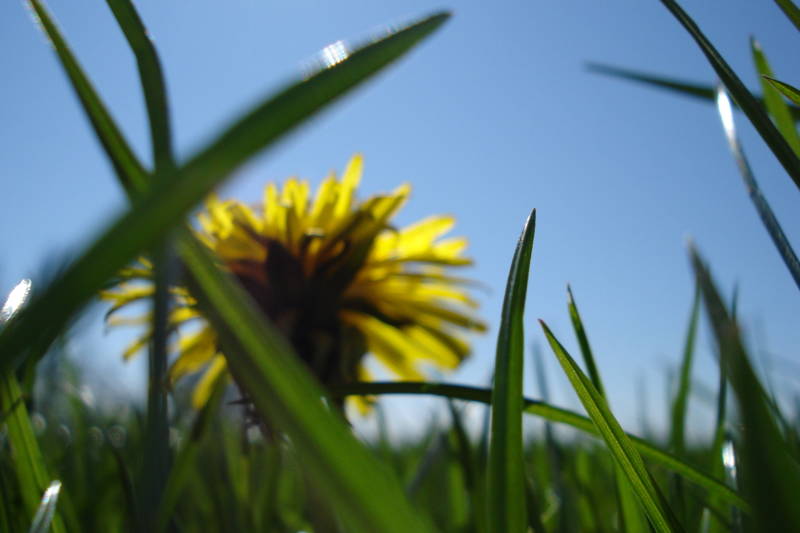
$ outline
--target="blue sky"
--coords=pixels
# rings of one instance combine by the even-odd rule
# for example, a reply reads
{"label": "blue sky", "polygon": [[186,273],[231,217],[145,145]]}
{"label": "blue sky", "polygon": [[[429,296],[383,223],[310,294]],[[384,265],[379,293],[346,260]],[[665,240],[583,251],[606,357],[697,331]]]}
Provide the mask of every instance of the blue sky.
{"label": "blue sky", "polygon": [[[677,367],[693,289],[685,242],[692,237],[726,292],[738,283],[741,315],[753,348],[769,356],[778,388],[795,387],[800,355],[800,296],[755,214],[729,154],[714,107],[587,72],[584,62],[593,61],[711,83],[716,79],[698,49],[658,1],[645,1],[409,2],[404,3],[241,0],[145,1],[136,3],[161,53],[167,78],[178,152],[187,158],[222,126],[275,88],[303,72],[316,51],[339,39],[355,42],[443,7],[454,10],[452,21],[400,62],[240,170],[221,193],[258,202],[264,182],[297,175],[317,183],[330,169],[341,169],[355,151],[366,155],[362,194],[385,191],[409,180],[415,192],[398,220],[404,224],[434,213],[457,215],[456,233],[468,236],[476,266],[468,273],[490,287],[482,296],[482,314],[493,327],[489,335],[475,340],[475,355],[450,380],[480,384],[489,376],[504,285],[515,242],[529,209],[537,207],[538,221],[526,319],[528,341],[545,346],[535,318],[543,318],[567,347],[577,352],[566,310],[566,283],[572,285],[614,407],[628,426],[635,427],[641,405],[637,388],[647,390],[648,417],[660,422],[666,409],[666,374]],[[4,174],[0,184],[0,288],[5,291],[20,277],[36,273],[45,258],[79,249],[126,203],[51,50],[21,2],[0,3],[0,64],[6,74],[0,88],[0,148]],[[134,62],[107,8],[100,1],[54,0],[48,2],[73,48],[141,157],[148,160],[146,123]],[[797,34],[771,2],[684,2],[684,5],[747,83],[756,84],[747,42],[751,34],[758,36],[778,76],[796,85],[800,76],[796,63]],[[746,152],[771,204],[797,247],[798,192],[740,114],[736,117]],[[76,345],[110,387],[137,386],[141,365],[127,369],[117,362],[120,336],[106,336],[96,323]],[[700,338],[695,378],[711,387],[717,382],[710,340],[704,331]],[[555,402],[577,406],[550,353],[545,351]],[[698,400],[697,421],[711,410]],[[414,417],[400,407],[398,419]]]}

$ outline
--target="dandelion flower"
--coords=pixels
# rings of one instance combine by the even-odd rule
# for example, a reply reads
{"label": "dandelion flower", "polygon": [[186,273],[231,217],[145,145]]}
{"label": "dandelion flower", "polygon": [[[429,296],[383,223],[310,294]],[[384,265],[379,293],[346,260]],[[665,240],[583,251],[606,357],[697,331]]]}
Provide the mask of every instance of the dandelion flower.
{"label": "dandelion flower", "polygon": [[[410,187],[404,184],[392,192],[357,201],[356,192],[362,174],[362,158],[358,154],[351,159],[340,180],[332,173],[319,187],[312,200],[308,183],[290,177],[281,188],[271,183],[266,186],[262,205],[252,206],[233,200],[223,201],[212,195],[198,218],[197,236],[219,259],[221,264],[234,275],[262,310],[290,342],[298,356],[325,387],[370,379],[363,362],[371,355],[399,379],[423,380],[426,365],[445,370],[455,368],[469,354],[468,331],[484,331],[485,325],[473,316],[477,305],[468,292],[469,281],[450,275],[450,268],[472,264],[463,254],[467,241],[463,238],[444,238],[455,222],[451,216],[432,216],[399,230],[389,223],[408,198]],[[169,373],[171,382],[193,373],[203,372],[193,392],[193,403],[199,407],[207,401],[214,382],[226,373],[226,365],[215,334],[186,288],[174,287],[170,326],[181,331]],[[114,303],[107,314],[108,325],[149,324],[149,315],[122,317],[117,312],[136,302],[146,301],[153,293],[152,264],[142,259],[122,271],[115,286],[100,296]],[[147,345],[151,334],[147,330],[126,349],[123,357],[130,358]]]}

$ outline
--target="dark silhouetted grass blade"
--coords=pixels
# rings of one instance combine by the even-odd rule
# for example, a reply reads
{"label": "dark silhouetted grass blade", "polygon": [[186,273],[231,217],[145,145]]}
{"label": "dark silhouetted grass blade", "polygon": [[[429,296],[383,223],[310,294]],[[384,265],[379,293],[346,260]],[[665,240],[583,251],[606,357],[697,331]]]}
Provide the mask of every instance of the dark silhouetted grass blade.
{"label": "dark silhouetted grass blade", "polygon": [[708,40],[696,24],[680,6],[673,0],[660,0],[692,36],[722,81],[733,96],[737,103],[777,158],[797,187],[800,188],[800,161],[790,146],[773,124],[758,101],[754,98],[736,74]]}
{"label": "dark silhouetted grass blade", "polygon": [[646,468],[638,452],[614,417],[603,398],[594,387],[589,379],[554,336],[544,322],[540,321],[546,337],[578,396],[608,447],[620,468],[629,481],[632,489],[638,498],[654,529],[660,533],[684,531],[671,512]]}
{"label": "dark silhouetted grass blade", "polygon": [[776,127],[793,150],[796,155],[800,155],[800,139],[789,107],[777,89],[771,84],[767,78],[773,78],[773,71],[761,46],[755,38],[751,38],[751,51],[756,69],[758,71],[764,97],[764,102],[768,112],[773,119]]}
{"label": "dark silhouetted grass blade", "polygon": [[[333,387],[333,392],[336,396],[359,395],[410,394],[419,395],[431,395],[490,404],[492,393],[490,389],[459,385],[431,382],[368,382]],[[639,452],[656,462],[715,494],[728,504],[736,506],[749,513],[749,505],[734,491],[717,480],[671,454],[638,437],[628,434],[627,436]],[[524,412],[535,415],[550,421],[564,424],[588,433],[599,435],[598,431],[592,420],[583,415],[536,400],[524,398]]]}
{"label": "dark silhouetted grass blade", "polygon": [[795,26],[800,31],[800,9],[790,0],[775,0],[775,2],[784,12],[789,19]]}
{"label": "dark silhouetted grass blade", "polygon": [[586,365],[589,376],[598,392],[605,397],[605,391],[594,358],[582,320],[570,286],[567,286],[568,300],[568,309],[575,334],[578,341],[582,356]]}
{"label": "dark silhouetted grass blade", "polygon": [[700,300],[700,289],[696,286],[685,340],[678,385],[672,407],[672,417],[670,441],[670,448],[678,457],[683,457],[685,450],[685,438],[686,414],[691,383],[691,372],[699,314]]}
{"label": "dark silhouetted grass blade", "polygon": [[526,531],[525,496],[522,431],[524,344],[523,319],[526,293],[535,229],[536,213],[534,209],[526,222],[513,257],[506,289],[498,336],[493,385],[491,429],[488,468],[488,508],[487,523],[489,533],[520,533]]}
{"label": "dark silhouetted grass blade", "polygon": [[179,243],[183,257],[193,276],[194,292],[203,305],[204,311],[220,337],[230,371],[262,417],[289,435],[307,471],[313,474],[313,481],[339,515],[353,531],[406,533],[410,531],[429,531],[429,526],[409,505],[397,482],[366,448],[358,442],[337,414],[326,409],[322,402],[323,394],[282,336],[262,318],[262,314],[239,285],[217,267],[208,250],[196,241],[181,239]]}
{"label": "dark silhouetted grass blade", "polygon": [[800,531],[800,510],[796,497],[800,492],[800,470],[796,461],[789,455],[786,443],[775,421],[765,392],[749,361],[748,356],[740,337],[738,326],[729,314],[712,279],[709,271],[695,250],[690,249],[691,261],[699,284],[702,290],[705,305],[719,349],[721,363],[736,395],[742,428],[742,441],[737,451],[737,470],[741,489],[753,506],[755,523],[759,531]]}
{"label": "dark silhouetted grass blade", "polygon": [[750,197],[763,223],[794,280],[799,289],[800,287],[800,262],[797,257],[772,210],[762,192],[751,170],[737,137],[733,116],[732,107],[724,89],[719,88],[717,98],[718,108],[727,140],[748,191]]}

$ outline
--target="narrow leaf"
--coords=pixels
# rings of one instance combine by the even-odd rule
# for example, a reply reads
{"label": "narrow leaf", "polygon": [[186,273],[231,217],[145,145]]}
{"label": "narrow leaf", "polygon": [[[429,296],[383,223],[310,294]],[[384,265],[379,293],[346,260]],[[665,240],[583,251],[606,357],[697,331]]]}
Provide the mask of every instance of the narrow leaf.
{"label": "narrow leaf", "polygon": [[670,446],[673,452],[680,457],[684,456],[685,448],[685,436],[686,414],[691,382],[691,372],[700,306],[700,289],[696,286],[685,340],[680,372],[678,387],[672,406],[672,418],[670,442]]}
{"label": "narrow leaf", "polygon": [[540,321],[546,337],[578,396],[611,452],[616,462],[629,481],[632,489],[638,498],[656,532],[675,532],[683,530],[670,512],[638,453],[607,406],[604,399],[597,391],[577,364],[553,335],[544,322]]}
{"label": "narrow leaf", "polygon": [[583,323],[570,286],[567,286],[568,298],[568,309],[574,330],[579,343],[582,356],[591,380],[594,386],[601,395],[605,397],[605,392],[594,358]]}
{"label": "narrow leaf", "polygon": [[800,262],[797,257],[772,210],[762,192],[751,170],[738,139],[735,128],[731,104],[724,90],[719,88],[717,98],[718,108],[727,140],[745,184],[749,195],[764,225],[796,284],[800,289]]}
{"label": "narrow leaf", "polygon": [[797,187],[800,188],[800,160],[786,141],[767,116],[763,108],[744,85],[736,74],[708,40],[695,23],[674,0],[661,0],[666,7],[692,36],[728,90],[786,171]]}
{"label": "narrow leaf", "polygon": [[781,8],[787,17],[795,26],[800,31],[800,9],[790,0],[775,0],[776,4]]}
{"label": "narrow leaf", "polygon": [[522,425],[523,397],[522,393],[524,349],[523,318],[529,270],[532,253],[536,214],[534,209],[526,222],[515,251],[508,278],[498,336],[493,385],[491,429],[488,469],[488,520],[489,532],[506,533],[524,532],[526,528]]}
{"label": "narrow leaf", "polygon": [[782,97],[780,92],[766,78],[773,78],[773,72],[760,44],[753,38],[751,38],[751,51],[761,84],[767,110],[773,119],[777,128],[794,151],[795,155],[800,155],[800,137],[795,126],[789,107]]}
{"label": "narrow leaf", "polygon": [[54,526],[54,522],[56,507],[61,488],[61,482],[57,480],[51,483],[45,491],[35,515],[31,526],[28,533],[47,533],[51,531],[51,527]]}
{"label": "narrow leaf", "polygon": [[800,106],[800,90],[789,84],[773,78],[768,76],[763,77],[778,90],[787,98],[796,104]]}

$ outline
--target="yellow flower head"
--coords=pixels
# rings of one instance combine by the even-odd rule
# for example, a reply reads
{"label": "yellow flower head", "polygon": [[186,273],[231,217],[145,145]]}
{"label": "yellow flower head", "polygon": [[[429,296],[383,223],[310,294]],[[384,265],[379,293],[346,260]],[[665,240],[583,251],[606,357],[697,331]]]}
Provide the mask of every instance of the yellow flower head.
{"label": "yellow flower head", "polygon": [[[407,199],[411,187],[404,185],[391,192],[359,202],[355,196],[362,172],[362,156],[352,157],[340,181],[333,173],[321,185],[312,201],[308,183],[290,177],[281,189],[270,183],[265,189],[263,204],[255,208],[233,200],[221,201],[213,195],[200,215],[197,236],[217,255],[223,265],[240,281],[257,304],[286,336],[301,359],[325,386],[368,379],[363,363],[369,353],[401,379],[423,380],[420,363],[428,363],[442,369],[454,369],[470,351],[464,336],[469,330],[483,331],[486,326],[472,315],[477,305],[465,289],[468,281],[448,275],[448,268],[472,264],[462,255],[467,243],[464,238],[442,238],[455,223],[451,216],[433,216],[400,230],[392,227],[390,221]],[[225,360],[219,351],[216,334],[203,319],[194,300],[184,288],[177,287],[172,290],[176,302],[169,321],[176,329],[193,320],[201,325],[180,337],[169,376],[173,380],[194,372],[204,371],[192,397],[196,407],[206,403],[214,382],[226,372]],[[120,273],[120,283],[101,295],[114,303],[106,318],[110,324],[148,323],[148,317],[119,318],[116,311],[153,295],[151,263],[144,259]],[[147,345],[151,333],[146,332],[125,350],[126,359]]]}

